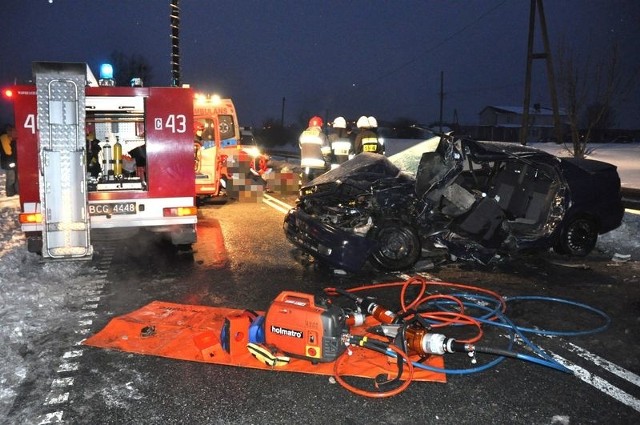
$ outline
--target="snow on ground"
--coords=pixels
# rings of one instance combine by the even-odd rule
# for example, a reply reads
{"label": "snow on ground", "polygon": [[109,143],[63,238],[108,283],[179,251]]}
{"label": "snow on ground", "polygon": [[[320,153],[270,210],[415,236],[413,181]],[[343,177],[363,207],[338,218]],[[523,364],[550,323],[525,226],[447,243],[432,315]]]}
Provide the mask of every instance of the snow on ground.
{"label": "snow on ground", "polygon": [[[86,262],[43,262],[39,256],[27,252],[25,240],[18,223],[19,202],[17,197],[6,198],[5,193],[5,176],[3,171],[0,175],[0,267],[0,360],[0,418],[5,418],[12,407],[20,385],[27,379],[37,378],[37,370],[33,371],[34,365],[47,356],[48,346],[56,346],[52,339],[63,330],[77,312],[71,311],[68,306],[80,303],[88,297],[87,290],[92,287],[90,276],[83,276],[79,271],[82,267],[86,267]],[[63,353],[52,353],[56,357]]]}
{"label": "snow on ground", "polygon": [[[26,245],[17,220],[19,205],[17,197],[7,198],[4,189],[5,177],[4,172],[0,172],[0,238],[2,242],[0,249],[0,358],[4,360],[0,364],[0,418],[6,417],[16,398],[20,386],[28,379],[33,379],[38,359],[46,354],[47,342],[56,337],[67,324],[77,319],[78,310],[77,306],[93,294],[92,273],[81,273],[81,269],[88,266],[86,262],[43,262],[39,256],[26,252]],[[622,226],[599,238],[597,249],[608,254],[632,254],[632,260],[640,261],[640,215],[626,212]],[[640,169],[637,164],[640,153],[640,144],[631,145],[609,145],[596,148],[590,157],[617,164],[625,186],[640,188]],[[557,145],[536,145],[545,149],[562,149]],[[55,357],[61,353],[50,353]]]}
{"label": "snow on ground", "polygon": [[[637,165],[640,158],[640,143],[607,143],[605,144],[589,144],[587,151],[587,158],[611,163],[617,166],[623,187],[635,188],[640,189],[640,166]],[[531,146],[559,156],[570,156],[570,153],[565,145],[552,143],[536,143]]]}

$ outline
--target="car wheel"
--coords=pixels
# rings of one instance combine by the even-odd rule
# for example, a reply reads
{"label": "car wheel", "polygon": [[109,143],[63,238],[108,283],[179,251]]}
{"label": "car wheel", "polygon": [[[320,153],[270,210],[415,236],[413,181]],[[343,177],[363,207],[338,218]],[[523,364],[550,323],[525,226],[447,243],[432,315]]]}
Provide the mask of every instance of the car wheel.
{"label": "car wheel", "polygon": [[568,254],[574,256],[586,256],[592,251],[596,244],[598,235],[598,231],[596,223],[592,220],[585,218],[577,218],[570,221],[565,227],[561,237],[554,249],[557,253]]}
{"label": "car wheel", "polygon": [[379,245],[371,255],[371,261],[380,268],[389,271],[403,270],[413,265],[419,259],[421,252],[420,241],[415,231],[408,226],[401,223],[391,222],[383,225],[374,231],[373,237]]}

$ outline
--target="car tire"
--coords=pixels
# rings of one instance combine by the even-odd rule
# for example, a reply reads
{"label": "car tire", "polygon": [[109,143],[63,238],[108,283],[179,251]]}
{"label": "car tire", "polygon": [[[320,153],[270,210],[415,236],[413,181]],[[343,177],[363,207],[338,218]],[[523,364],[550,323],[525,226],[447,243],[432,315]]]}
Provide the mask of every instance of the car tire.
{"label": "car tire", "polygon": [[407,269],[415,264],[421,255],[421,247],[419,238],[417,234],[411,227],[399,222],[387,222],[375,229],[372,236],[377,242],[379,246],[371,253],[371,262],[376,266],[381,269],[389,271],[395,271]]}
{"label": "car tire", "polygon": [[596,224],[593,220],[586,218],[574,218],[565,226],[560,239],[554,248],[556,252],[573,256],[586,256],[593,250],[596,244],[598,235],[598,229]]}

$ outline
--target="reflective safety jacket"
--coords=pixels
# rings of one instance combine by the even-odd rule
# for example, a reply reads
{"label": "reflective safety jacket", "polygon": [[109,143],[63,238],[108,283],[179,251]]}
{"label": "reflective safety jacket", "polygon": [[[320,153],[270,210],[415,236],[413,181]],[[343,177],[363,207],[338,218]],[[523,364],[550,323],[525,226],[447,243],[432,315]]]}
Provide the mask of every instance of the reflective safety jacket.
{"label": "reflective safety jacket", "polygon": [[382,155],[383,151],[382,144],[380,143],[376,134],[372,131],[368,129],[364,129],[357,135],[355,145],[356,154],[364,152],[378,153]]}
{"label": "reflective safety jacket", "polygon": [[2,169],[9,170],[15,168],[16,164],[16,141],[10,135],[6,134],[2,134],[0,137],[0,148],[3,152],[0,152],[1,162]]}
{"label": "reflective safety jacket", "polygon": [[325,157],[330,151],[326,136],[322,131],[320,127],[309,127],[299,136],[299,143],[301,151],[301,167],[306,168],[315,168],[324,169],[326,166]]}
{"label": "reflective safety jacket", "polygon": [[351,141],[347,138],[339,138],[335,137],[331,142],[331,148],[333,156],[333,164],[341,164],[345,162],[349,159],[349,154],[352,153],[352,148]]}

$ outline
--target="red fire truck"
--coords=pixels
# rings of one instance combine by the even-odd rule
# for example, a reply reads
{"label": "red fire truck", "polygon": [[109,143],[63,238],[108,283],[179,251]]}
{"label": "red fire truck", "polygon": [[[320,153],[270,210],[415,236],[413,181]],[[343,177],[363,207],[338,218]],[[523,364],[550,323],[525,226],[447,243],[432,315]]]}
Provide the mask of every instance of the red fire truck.
{"label": "red fire truck", "polygon": [[[21,209],[20,222],[27,239],[28,250],[50,258],[72,258],[92,256],[91,229],[142,228],[166,234],[174,245],[190,245],[196,241],[197,210],[195,204],[193,133],[193,93],[191,89],[172,87],[114,87],[110,79],[96,81],[86,64],[38,62],[33,64],[35,85],[20,85],[12,88],[16,129],[18,133],[18,177]],[[96,139],[91,143],[87,142],[87,134]]]}

